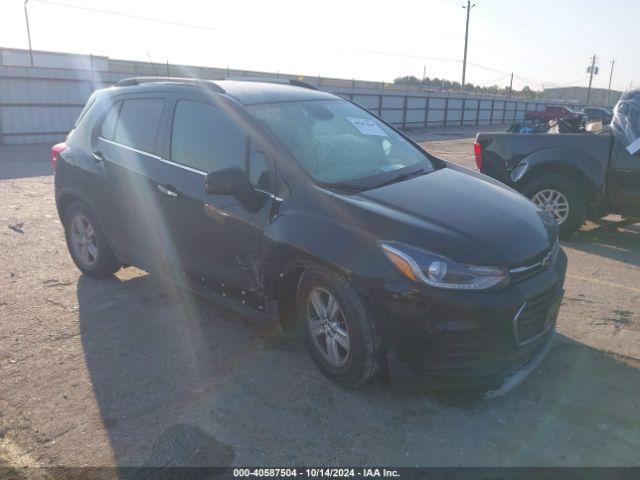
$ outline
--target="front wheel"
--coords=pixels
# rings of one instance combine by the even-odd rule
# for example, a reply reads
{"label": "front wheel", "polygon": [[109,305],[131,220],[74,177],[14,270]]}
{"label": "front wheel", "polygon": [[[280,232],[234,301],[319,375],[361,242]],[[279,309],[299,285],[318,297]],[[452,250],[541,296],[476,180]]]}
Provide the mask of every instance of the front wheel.
{"label": "front wheel", "polygon": [[298,292],[298,308],[300,323],[303,328],[308,349],[315,363],[324,374],[336,383],[353,388],[363,385],[376,374],[380,366],[381,345],[375,322],[368,313],[362,300],[350,283],[345,277],[330,270],[319,267],[310,270],[305,273]]}
{"label": "front wheel", "polygon": [[552,216],[558,222],[561,237],[565,237],[578,230],[584,222],[586,215],[586,199],[583,191],[577,183],[565,175],[557,174],[547,174],[533,180],[526,185],[522,192],[526,196],[539,208]]}

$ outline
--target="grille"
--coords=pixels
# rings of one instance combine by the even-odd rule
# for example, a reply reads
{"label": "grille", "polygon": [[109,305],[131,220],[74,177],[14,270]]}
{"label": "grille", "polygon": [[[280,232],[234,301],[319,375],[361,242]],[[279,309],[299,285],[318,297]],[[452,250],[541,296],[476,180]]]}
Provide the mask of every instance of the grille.
{"label": "grille", "polygon": [[553,326],[553,321],[556,311],[559,306],[559,298],[554,287],[534,297],[525,303],[514,319],[514,326],[517,344],[522,345],[528,343],[543,335]]}
{"label": "grille", "polygon": [[556,242],[551,249],[528,264],[510,268],[509,272],[511,280],[514,283],[521,282],[538,274],[550,267],[555,261],[559,248],[558,242]]}

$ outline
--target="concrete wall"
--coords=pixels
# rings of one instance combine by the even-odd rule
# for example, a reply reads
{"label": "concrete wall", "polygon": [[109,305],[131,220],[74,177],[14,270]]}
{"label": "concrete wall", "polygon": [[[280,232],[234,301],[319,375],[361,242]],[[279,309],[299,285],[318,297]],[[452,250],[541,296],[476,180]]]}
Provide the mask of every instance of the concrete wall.
{"label": "concrete wall", "polygon": [[545,104],[501,97],[470,95],[463,96],[459,93],[427,91],[376,82],[314,77],[248,71],[118,60],[101,57],[50,52],[33,52],[33,66],[28,50],[0,49],[0,143],[7,144],[30,143],[54,143],[63,140],[93,90],[109,86],[121,79],[133,76],[152,75],[187,76],[210,79],[221,79],[229,77],[257,77],[264,76],[301,79],[317,87],[349,98],[391,123],[402,128],[419,128],[427,126],[481,125],[509,124],[523,119],[525,110],[542,110]]}

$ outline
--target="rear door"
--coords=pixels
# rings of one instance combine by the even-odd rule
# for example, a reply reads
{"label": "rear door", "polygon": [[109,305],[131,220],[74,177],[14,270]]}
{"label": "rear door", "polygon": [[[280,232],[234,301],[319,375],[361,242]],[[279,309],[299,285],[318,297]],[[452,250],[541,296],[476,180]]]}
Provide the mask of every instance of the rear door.
{"label": "rear door", "polygon": [[[253,146],[248,134],[222,109],[201,97],[179,97],[173,106],[173,119],[167,127],[168,147],[160,167],[158,195],[161,199],[163,251],[167,262],[197,287],[210,293],[226,296],[256,308],[261,304],[260,283],[263,230],[269,220],[273,200],[269,192],[273,190],[274,166],[261,151]],[[265,201],[257,212],[250,212],[233,197],[228,195],[208,195],[204,189],[205,174],[228,166],[238,166],[246,170],[256,189],[262,192]]]}
{"label": "rear door", "polygon": [[115,98],[111,107],[100,126],[93,142],[94,158],[104,164],[109,190],[108,201],[110,205],[106,228],[113,248],[124,258],[134,264],[147,269],[155,268],[160,246],[158,232],[157,198],[156,194],[159,159],[156,146],[159,126],[166,101],[161,97],[120,96]]}

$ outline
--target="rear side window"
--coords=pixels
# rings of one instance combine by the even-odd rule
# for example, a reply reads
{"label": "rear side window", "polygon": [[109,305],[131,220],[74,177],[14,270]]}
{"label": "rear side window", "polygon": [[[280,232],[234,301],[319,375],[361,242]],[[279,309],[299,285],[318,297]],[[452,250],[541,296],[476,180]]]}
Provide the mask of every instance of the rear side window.
{"label": "rear side window", "polygon": [[74,124],[74,127],[77,127],[82,120],[83,119],[94,104],[96,100],[96,94],[95,92],[91,94],[91,95],[87,102],[81,111],[79,115]]}
{"label": "rear side window", "polygon": [[205,172],[209,172],[230,166],[238,166],[245,169],[246,149],[247,145],[246,136],[220,109],[205,103],[187,100],[182,100],[177,103],[173,122],[171,142],[171,161]]}
{"label": "rear side window", "polygon": [[104,120],[101,126],[101,131],[100,136],[106,139],[110,140],[114,140],[116,126],[119,112],[122,102],[118,102],[112,106]]}
{"label": "rear side window", "polygon": [[[112,134],[112,139],[117,142],[146,152],[154,152],[156,137],[164,103],[163,99],[132,99],[123,101],[118,110],[118,104],[109,112],[103,124],[102,129],[104,138],[110,138],[106,135]],[[117,118],[113,134],[110,130],[111,115]]]}

